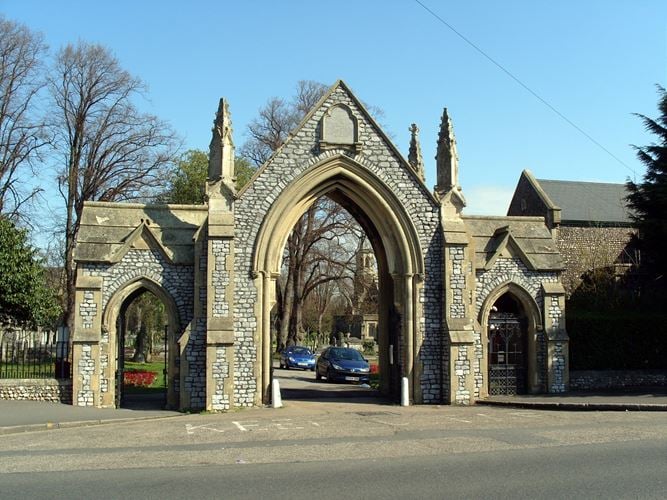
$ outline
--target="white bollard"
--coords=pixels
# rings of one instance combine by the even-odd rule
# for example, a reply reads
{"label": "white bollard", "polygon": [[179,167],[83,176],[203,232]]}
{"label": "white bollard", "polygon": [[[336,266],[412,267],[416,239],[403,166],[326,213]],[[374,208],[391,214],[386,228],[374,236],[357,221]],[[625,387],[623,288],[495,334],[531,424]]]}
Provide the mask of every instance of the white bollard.
{"label": "white bollard", "polygon": [[401,382],[401,406],[409,406],[409,389],[408,378],[406,377],[402,377]]}
{"label": "white bollard", "polygon": [[279,381],[276,379],[274,379],[272,385],[272,408],[279,408],[283,407],[280,389]]}

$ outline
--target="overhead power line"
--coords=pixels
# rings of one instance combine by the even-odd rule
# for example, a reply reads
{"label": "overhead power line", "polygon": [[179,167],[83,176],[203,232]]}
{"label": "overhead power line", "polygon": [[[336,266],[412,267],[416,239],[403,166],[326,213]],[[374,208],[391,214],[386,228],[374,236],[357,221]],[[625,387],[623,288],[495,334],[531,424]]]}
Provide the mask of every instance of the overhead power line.
{"label": "overhead power line", "polygon": [[524,83],[516,76],[488,54],[472,41],[419,0],[413,0],[433,17],[450,30],[476,51],[498,68],[547,107],[558,116],[584,136],[590,141],[631,172],[636,177],[636,172],[629,166],[598,141],[562,113],[546,100]]}

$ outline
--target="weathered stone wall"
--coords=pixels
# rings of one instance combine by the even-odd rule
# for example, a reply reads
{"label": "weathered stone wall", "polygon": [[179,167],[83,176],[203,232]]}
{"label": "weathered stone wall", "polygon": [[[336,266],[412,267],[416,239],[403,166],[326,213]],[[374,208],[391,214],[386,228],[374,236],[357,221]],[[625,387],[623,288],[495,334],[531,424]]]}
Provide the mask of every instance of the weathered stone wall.
{"label": "weathered stone wall", "polygon": [[557,246],[562,256],[565,267],[562,277],[562,282],[568,296],[575,292],[581,281],[581,276],[590,270],[610,266],[616,263],[629,262],[631,256],[625,252],[633,230],[626,227],[600,227],[592,225],[587,227],[562,226],[557,229]]}
{"label": "weathered stone wall", "polygon": [[94,291],[85,290],[83,294],[83,300],[79,306],[79,314],[82,319],[82,324],[84,328],[92,328],[94,319],[98,313],[97,309],[97,305],[94,300]]}
{"label": "weathered stone wall", "polygon": [[447,252],[450,263],[452,276],[449,278],[451,299],[449,306],[449,317],[454,318],[466,318],[466,309],[464,299],[464,292],[466,288],[465,272],[463,268],[464,260],[464,247],[454,246],[450,246]]}
{"label": "weathered stone wall", "polygon": [[570,391],[583,390],[625,389],[634,388],[667,387],[667,370],[623,370],[613,371],[571,371],[569,375],[570,377]]}
{"label": "weathered stone wall", "polygon": [[[553,393],[559,393],[567,391],[568,365],[568,355],[567,351],[568,347],[567,343],[557,339],[551,342],[551,354],[538,351],[538,359],[547,359],[549,355],[551,358],[551,376],[548,388],[548,392]],[[557,296],[547,296],[544,301],[545,313],[548,318],[551,328],[554,332],[559,331],[565,331],[564,316],[564,312],[562,309],[561,298]],[[543,339],[545,334],[542,332]]]}
{"label": "weathered stone wall", "polygon": [[229,302],[226,296],[228,286],[230,279],[230,272],[226,269],[226,264],[231,252],[231,240],[214,240],[212,243],[212,251],[214,258],[212,276],[212,283],[214,294],[212,308],[212,317],[225,317],[229,315]]}
{"label": "weathered stone wall", "polygon": [[[283,190],[305,170],[327,158],[341,154],[348,155],[371,172],[398,196],[418,233],[423,253],[426,271],[422,294],[419,298],[425,318],[418,318],[418,324],[425,329],[415,334],[424,341],[419,356],[423,364],[421,387],[425,404],[440,402],[442,397],[441,362],[442,341],[441,298],[442,242],[439,233],[439,209],[426,188],[406,167],[404,163],[386,143],[382,136],[363,116],[361,111],[343,88],[338,87],[324,103],[282,148],[242,195],[235,205],[236,278],[235,328],[237,355],[235,366],[235,391],[245,390],[245,394],[235,393],[235,405],[240,406],[253,405],[250,390],[255,390],[254,367],[259,360],[256,342],[257,322],[254,306],[257,300],[257,290],[250,275],[254,246],[263,218]],[[358,138],[361,146],[354,152],[348,148],[320,150],[320,120],[329,109],[338,104],[346,104],[358,120]]]}
{"label": "weathered stone wall", "polygon": [[72,380],[46,379],[0,379],[0,400],[23,400],[53,402],[72,404]]}

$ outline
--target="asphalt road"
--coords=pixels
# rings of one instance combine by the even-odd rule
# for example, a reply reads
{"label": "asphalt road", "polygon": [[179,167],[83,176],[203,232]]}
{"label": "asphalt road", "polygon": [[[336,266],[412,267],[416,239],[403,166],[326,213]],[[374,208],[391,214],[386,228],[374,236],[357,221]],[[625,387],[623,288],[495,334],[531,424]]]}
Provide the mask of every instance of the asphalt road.
{"label": "asphalt road", "polygon": [[620,443],[504,451],[485,451],[457,454],[441,454],[387,459],[381,456],[372,459],[333,460],[324,453],[321,461],[303,463],[293,462],[262,464],[209,465],[178,467],[8,474],[1,476],[0,498],[121,498],[126,497],[155,499],[184,498],[231,498],[246,499],[269,498],[314,499],[371,498],[529,498],[533,499],[586,498],[667,498],[666,448],[664,442],[640,441],[627,441]]}
{"label": "asphalt road", "polygon": [[285,408],[252,408],[220,414],[194,414],[16,434],[0,435],[0,498],[194,498],[365,498],[667,498],[667,414],[652,412],[580,412],[524,410],[494,407],[418,406],[402,407],[389,404],[365,386],[316,382],[312,372],[275,369],[274,375],[281,385]]}
{"label": "asphalt road", "polygon": [[432,406],[399,407],[355,397],[343,402],[327,398],[316,401],[286,401],[285,409],[243,409],[223,414],[201,414],[0,436],[0,498],[185,498],[200,497],[229,498],[458,498],[462,497],[529,498],[667,498],[667,418],[663,412],[566,412],[518,410],[512,408]]}

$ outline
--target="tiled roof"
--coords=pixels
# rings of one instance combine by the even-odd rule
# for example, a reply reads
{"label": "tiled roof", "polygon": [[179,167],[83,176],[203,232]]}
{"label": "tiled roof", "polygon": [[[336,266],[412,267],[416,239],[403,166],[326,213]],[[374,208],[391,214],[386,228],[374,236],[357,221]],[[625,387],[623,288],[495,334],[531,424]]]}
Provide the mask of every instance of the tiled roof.
{"label": "tiled roof", "polygon": [[586,182],[537,179],[537,181],[552,202],[561,209],[561,221],[584,221],[601,222],[632,223],[625,200],[627,193],[625,184]]}

